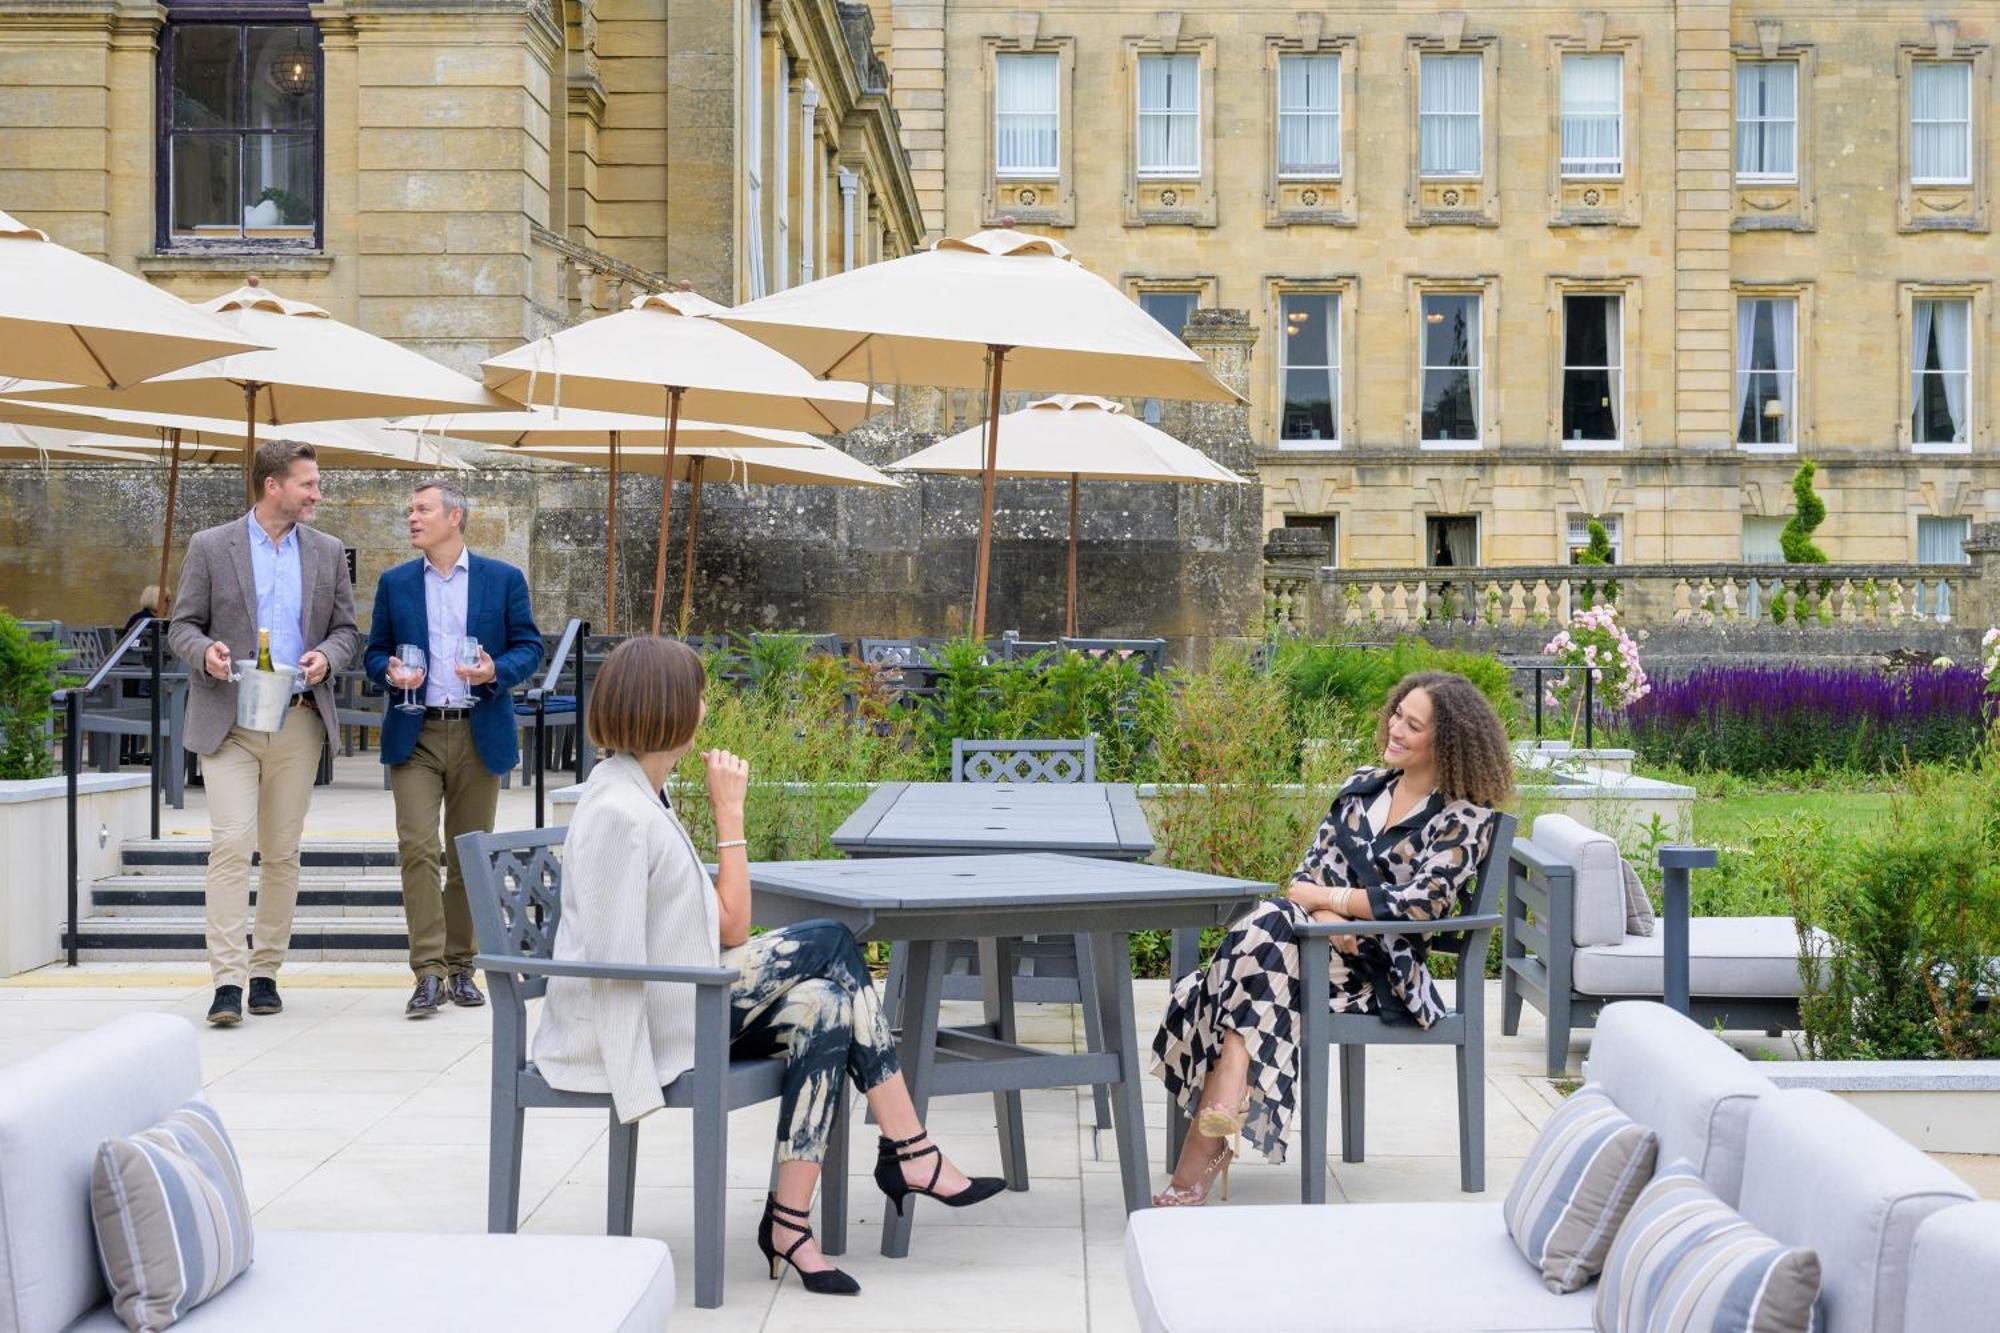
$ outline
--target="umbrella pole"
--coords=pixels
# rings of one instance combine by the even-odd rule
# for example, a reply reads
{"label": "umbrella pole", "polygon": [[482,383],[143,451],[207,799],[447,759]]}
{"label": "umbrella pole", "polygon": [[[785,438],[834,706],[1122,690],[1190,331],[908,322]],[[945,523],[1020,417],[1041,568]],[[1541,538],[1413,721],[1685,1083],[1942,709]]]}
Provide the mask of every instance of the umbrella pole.
{"label": "umbrella pole", "polygon": [[691,498],[685,546],[683,589],[679,621],[679,633],[686,635],[691,622],[692,586],[695,570],[696,540],[700,519],[703,476],[705,460],[699,456],[691,459]]}
{"label": "umbrella pole", "polygon": [[668,388],[667,431],[667,446],[662,469],[663,491],[660,509],[651,630],[654,635],[659,635],[661,626],[673,475],[683,387],[676,386]]}
{"label": "umbrella pole", "polygon": [[248,506],[254,508],[258,499],[253,486],[254,464],[256,446],[256,428],[255,405],[258,386],[254,382],[245,385],[246,432],[243,455],[243,476],[246,499]]}
{"label": "umbrella pole", "polygon": [[989,348],[991,368],[988,390],[987,442],[982,479],[982,516],[976,563],[972,637],[976,640],[984,640],[996,480],[1001,390],[1006,347],[995,345]]}
{"label": "umbrella pole", "polygon": [[169,598],[168,578],[173,541],[173,525],[176,502],[182,433],[178,427],[170,431],[171,445],[171,460],[166,498],[159,580],[159,599],[153,610],[156,616],[160,615]]}
{"label": "umbrella pole", "polygon": [[1069,494],[1069,529],[1065,637],[1075,638],[1077,633],[1078,512],[1078,474],[1072,473],[1070,477]]}
{"label": "umbrella pole", "polygon": [[616,634],[617,526],[620,431],[611,431],[609,435],[609,472],[607,509],[608,529],[605,600],[605,634]]}

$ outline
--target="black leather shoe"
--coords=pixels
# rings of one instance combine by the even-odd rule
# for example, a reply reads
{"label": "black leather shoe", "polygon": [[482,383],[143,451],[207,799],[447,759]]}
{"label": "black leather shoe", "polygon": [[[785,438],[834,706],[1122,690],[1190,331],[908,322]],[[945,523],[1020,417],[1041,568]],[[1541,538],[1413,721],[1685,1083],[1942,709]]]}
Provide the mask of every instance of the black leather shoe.
{"label": "black leather shoe", "polygon": [[465,969],[452,972],[447,983],[446,996],[452,1004],[464,1007],[479,1007],[485,1004],[485,998],[475,983],[472,970]]}
{"label": "black leather shoe", "polygon": [[207,1014],[207,1022],[217,1026],[231,1026],[240,1023],[242,1016],[242,988],[235,985],[225,985],[216,987],[212,1004]]}
{"label": "black leather shoe", "polygon": [[444,983],[442,978],[428,974],[418,978],[411,997],[406,1006],[406,1016],[413,1019],[426,1018],[437,1012],[443,997]]}
{"label": "black leather shoe", "polygon": [[269,1015],[282,1012],[283,1006],[274,978],[252,977],[250,981],[247,1006],[252,1015]]}

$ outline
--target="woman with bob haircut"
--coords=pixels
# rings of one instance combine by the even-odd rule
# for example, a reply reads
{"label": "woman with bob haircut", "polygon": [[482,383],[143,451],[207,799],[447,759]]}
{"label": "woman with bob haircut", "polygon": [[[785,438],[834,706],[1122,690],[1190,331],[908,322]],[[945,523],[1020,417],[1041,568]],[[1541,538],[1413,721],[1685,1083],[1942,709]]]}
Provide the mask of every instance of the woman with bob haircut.
{"label": "woman with bob haircut", "polygon": [[[1274,1164],[1283,1162],[1296,1085],[1298,1004],[1325,1000],[1298,996],[1300,962],[1295,928],[1309,921],[1438,920],[1463,910],[1491,847],[1499,808],[1512,796],[1512,761],[1506,731],[1485,695],[1459,674],[1435,672],[1408,675],[1390,690],[1375,739],[1383,765],[1359,769],[1345,782],[1282,897],[1265,901],[1231,925],[1208,965],[1177,979],[1154,1046],[1154,1070],[1192,1125],[1169,1183],[1152,1200],[1156,1206],[1200,1205],[1220,1178],[1223,1198],[1239,1134]],[[1330,1008],[1428,1027],[1446,1012],[1425,962],[1426,939],[1389,934],[1333,937]]]}
{"label": "woman with bob haircut", "polygon": [[[901,1212],[914,1193],[960,1208],[990,1198],[1003,1187],[1000,1178],[966,1178],[929,1142],[899,1070],[893,1039],[859,945],[845,926],[826,920],[802,922],[751,937],[752,907],[745,834],[748,762],[721,749],[702,752],[707,792],[715,817],[717,874],[712,878],[664,791],[672,770],[691,748],[704,712],[704,664],[686,644],[642,636],[617,646],[595,678],[588,717],[589,740],[610,754],[594,768],[574,812],[564,846],[564,891],[553,956],[569,962],[726,966],[740,973],[731,990],[731,1054],[785,1060],[778,1125],[776,1179],[759,1226],[758,1243],[776,1280],[790,1263],[810,1293],[850,1295],[860,1286],[822,1256],[806,1219],[846,1079],[862,1090],[881,1130],[874,1180]],[[693,1064],[695,996],[690,986],[552,977],[534,1044],[534,1062],[554,1088],[610,1094],[620,1119],[629,1124],[663,1105],[662,1090]]]}

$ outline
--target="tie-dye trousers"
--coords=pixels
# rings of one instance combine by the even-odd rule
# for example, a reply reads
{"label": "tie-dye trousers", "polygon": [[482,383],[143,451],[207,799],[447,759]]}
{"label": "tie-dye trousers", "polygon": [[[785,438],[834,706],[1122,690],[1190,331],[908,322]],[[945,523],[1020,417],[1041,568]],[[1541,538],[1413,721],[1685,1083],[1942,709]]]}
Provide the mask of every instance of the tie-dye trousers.
{"label": "tie-dye trousers", "polygon": [[777,1160],[822,1161],[840,1097],[846,1095],[843,1074],[865,1093],[899,1072],[894,1040],[859,944],[847,927],[830,920],[801,922],[759,935],[723,954],[723,964],[736,967],[740,975],[731,992],[731,1054],[738,1058],[778,1058],[786,1061],[778,1125]]}

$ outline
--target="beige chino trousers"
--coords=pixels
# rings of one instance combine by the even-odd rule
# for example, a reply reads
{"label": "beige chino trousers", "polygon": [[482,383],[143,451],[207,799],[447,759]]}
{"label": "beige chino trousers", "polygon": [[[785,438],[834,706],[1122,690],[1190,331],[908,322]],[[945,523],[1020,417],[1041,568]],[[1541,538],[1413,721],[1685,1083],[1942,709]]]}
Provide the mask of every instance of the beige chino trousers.
{"label": "beige chino trousers", "polygon": [[[501,777],[487,769],[477,752],[469,719],[426,719],[409,759],[388,769],[395,808],[402,890],[413,974],[440,976],[471,968],[476,942],[455,840],[461,833],[493,831]],[[441,890],[439,872],[440,850],[444,854],[445,872]],[[440,816],[444,843],[440,849]]]}
{"label": "beige chino trousers", "polygon": [[[264,733],[233,726],[217,751],[201,760],[211,823],[211,845],[205,891],[206,942],[214,985],[245,986],[250,976],[275,978],[288,950],[298,892],[300,839],[324,743],[324,724],[314,707],[290,706],[280,733]],[[262,854],[254,924],[250,921],[249,878],[253,851]]]}

